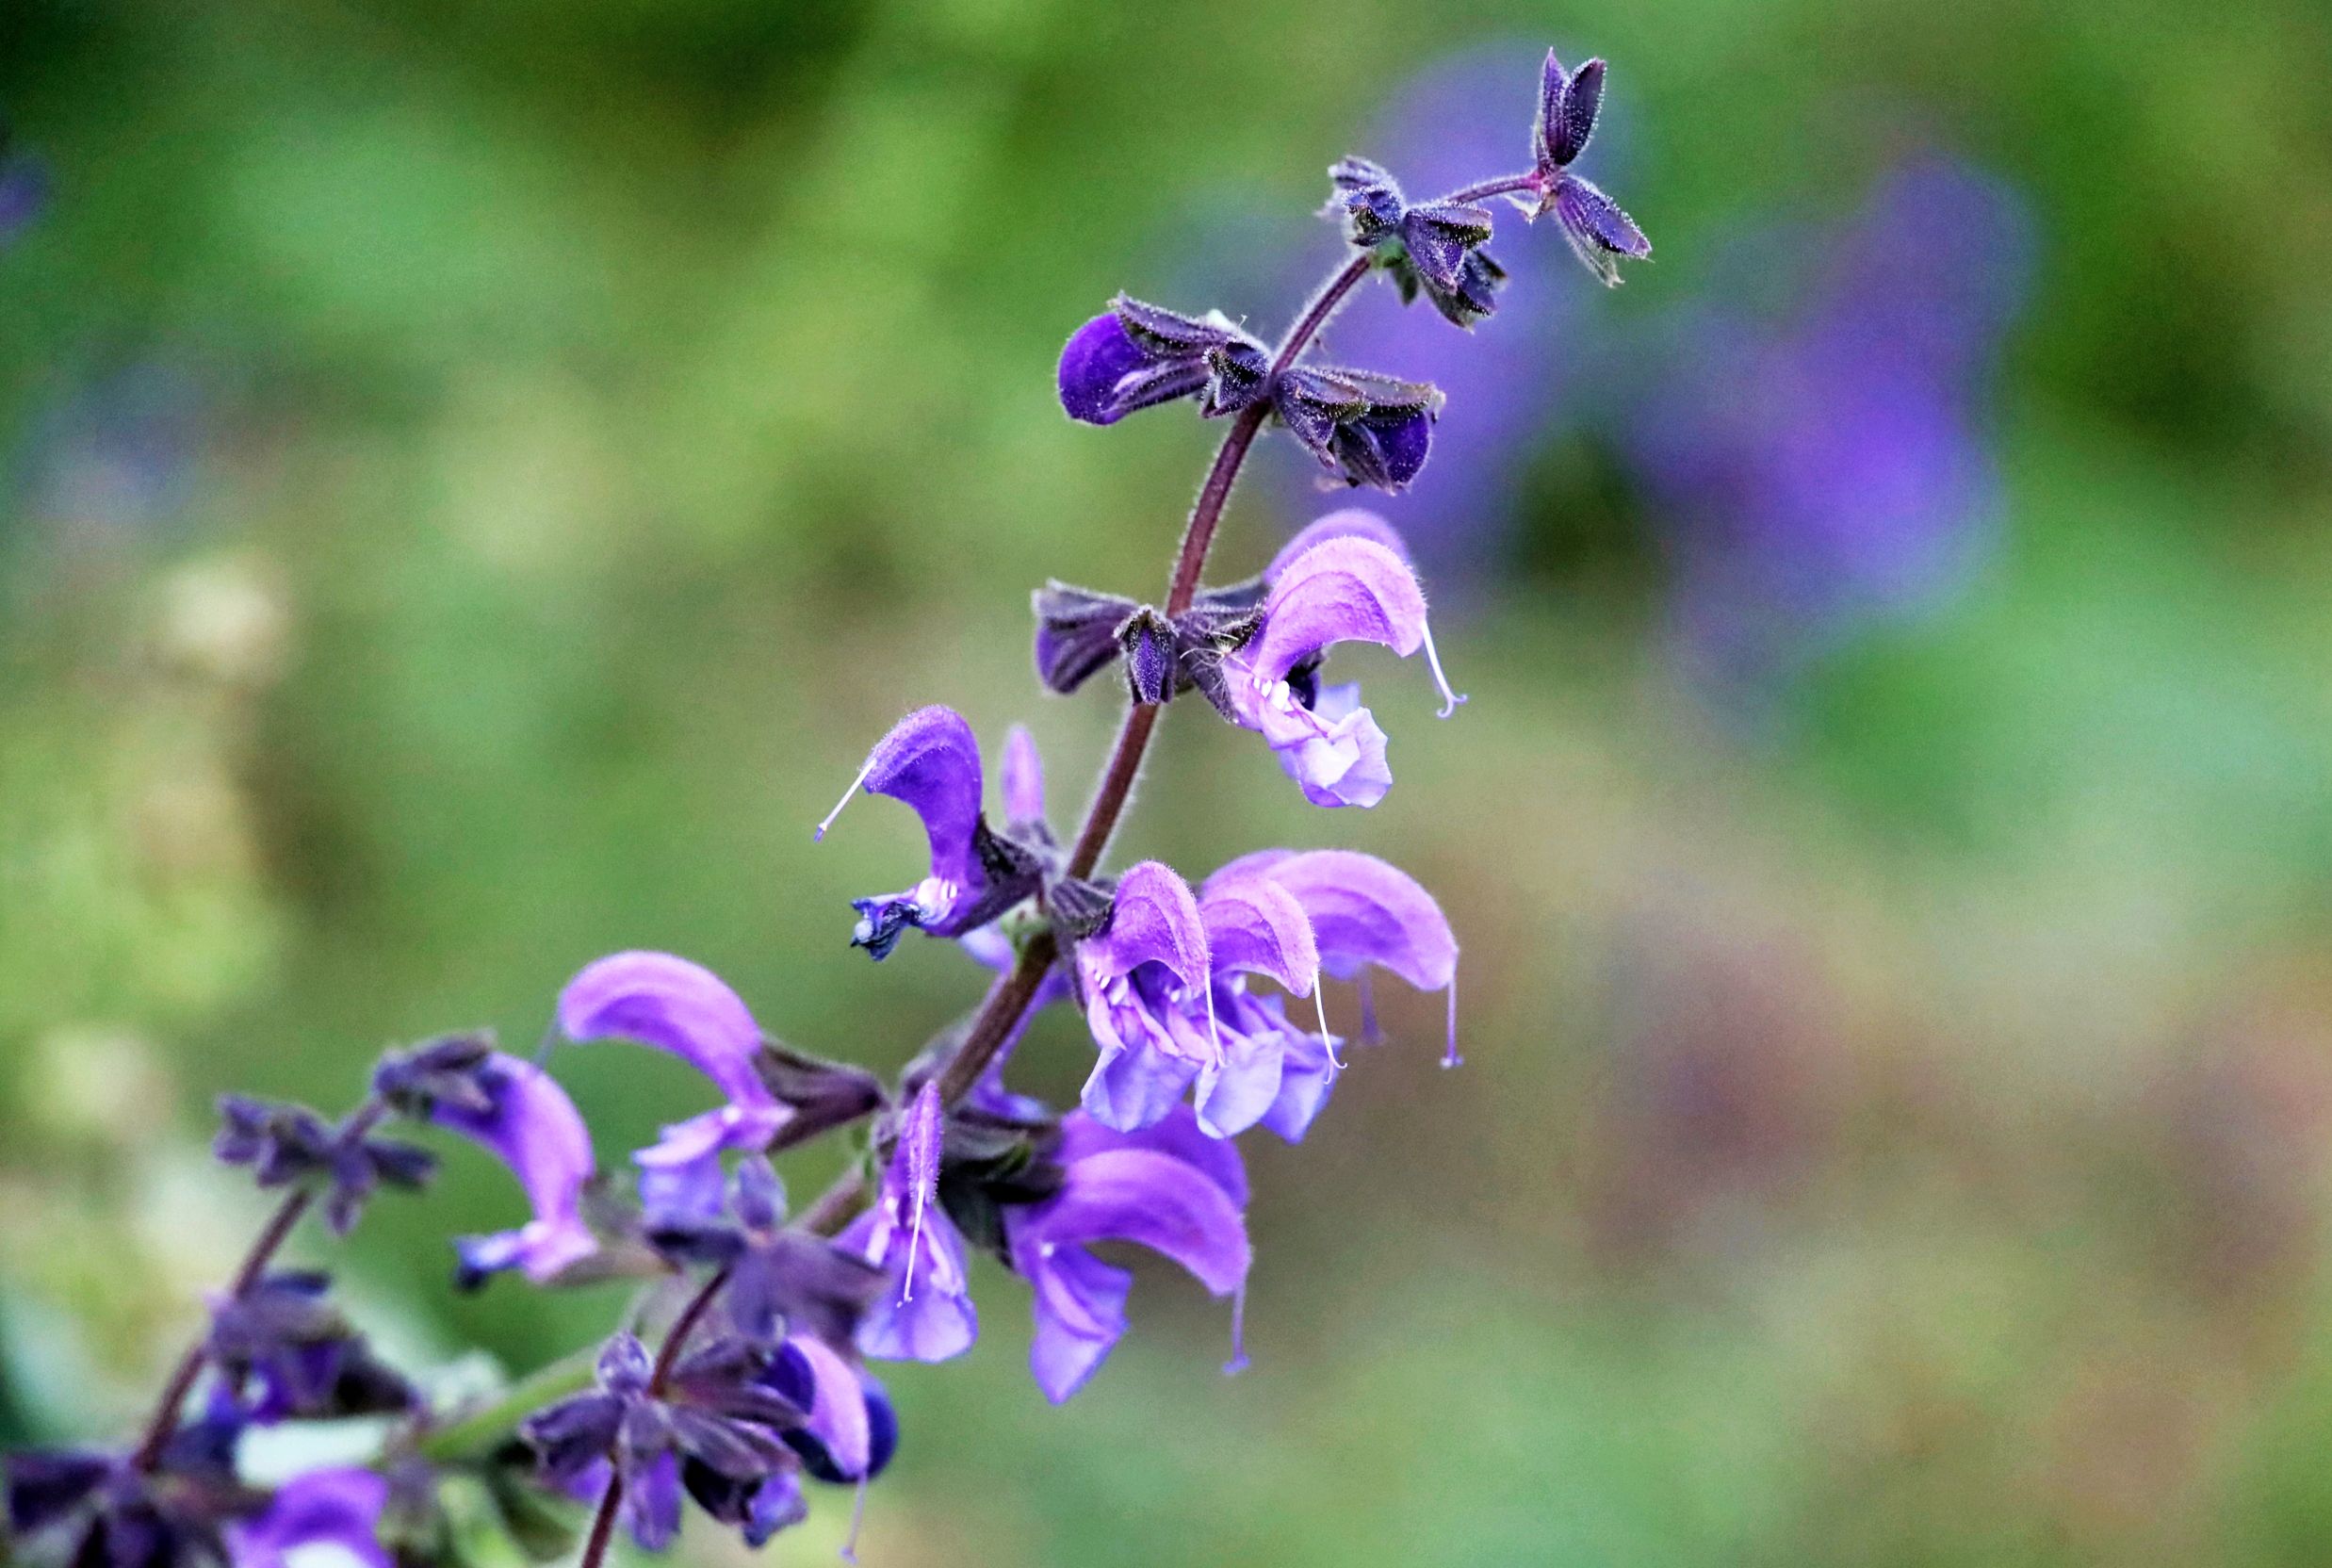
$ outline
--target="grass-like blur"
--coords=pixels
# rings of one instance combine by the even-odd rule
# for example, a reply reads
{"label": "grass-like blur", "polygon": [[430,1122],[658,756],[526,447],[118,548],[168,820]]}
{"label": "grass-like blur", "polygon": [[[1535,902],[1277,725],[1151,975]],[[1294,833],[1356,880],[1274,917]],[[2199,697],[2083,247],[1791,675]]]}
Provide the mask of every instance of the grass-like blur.
{"label": "grass-like blur", "polygon": [[[846,948],[849,899],[919,875],[913,821],[866,801],[819,847],[807,831],[901,711],[947,701],[993,741],[1025,716],[1046,747],[1057,817],[1075,808],[1116,714],[1107,693],[1038,696],[1025,594],[1047,575],[1150,596],[1215,433],[1177,408],[1095,432],[1061,417],[1050,384],[1059,341],[1116,289],[1279,327],[1329,234],[1310,217],[1342,152],[1427,159],[1457,118],[1413,74],[1455,55],[1512,129],[1483,175],[1524,159],[1533,43],[1614,62],[1595,172],[1659,248],[1606,296],[1544,227],[1500,220],[1514,306],[1465,340],[1375,290],[1328,341],[1451,386],[1436,464],[1398,508],[1440,589],[1439,646],[1472,705],[1441,725],[1421,669],[1359,654],[1398,782],[1371,813],[1308,809],[1255,741],[1178,702],[1119,849],[1201,873],[1267,843],[1367,848],[1435,888],[1462,939],[1463,1070],[1439,1071],[1437,1002],[1399,996],[1305,1147],[1257,1140],[1249,1373],[1226,1380],[1224,1314],[1172,1269],[1143,1267],[1132,1336],[1084,1395],[1054,1412],[1026,1378],[1023,1294],[988,1268],[981,1345],[957,1364],[892,1371],[905,1446],[871,1501],[863,1556],[875,1563],[2320,1563],[2332,1557],[2332,19],[2316,4],[1456,4],[1072,6],[1057,0],[600,0],[176,5],[99,0],[0,20],[0,1444],[112,1432],[132,1419],[262,1209],[203,1152],[219,1089],[344,1103],[383,1044],[482,1023],[530,1048],[562,979],[603,950],[665,946],[711,964],[789,1040],[890,1069],[979,994],[972,965],[916,938],[878,970]],[[514,1222],[508,1176],[460,1150],[432,1198],[378,1203],[344,1262],[367,1325],[425,1358],[476,1343],[521,1371],[603,1331],[620,1297],[450,1292],[446,1235]],[[703,1099],[675,1064],[614,1046],[557,1058],[611,1156]],[[1324,498],[1280,464],[1233,503],[1219,575],[1251,569]],[[1993,205],[1867,243],[1898,172],[1942,163]],[[1090,1049],[1061,1015],[1021,1052],[1028,1086],[1072,1098]],[[1901,380],[1927,308],[1948,316],[1949,375]],[[786,1549],[815,1560],[848,1520],[839,1494]]]}

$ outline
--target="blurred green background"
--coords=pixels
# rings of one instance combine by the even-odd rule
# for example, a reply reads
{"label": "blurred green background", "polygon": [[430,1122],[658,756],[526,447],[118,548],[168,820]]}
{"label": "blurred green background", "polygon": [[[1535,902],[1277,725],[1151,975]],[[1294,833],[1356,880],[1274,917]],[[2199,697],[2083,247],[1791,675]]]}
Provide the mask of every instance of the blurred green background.
{"label": "blurred green background", "polygon": [[[1192,873],[1271,842],[1371,849],[1436,889],[1465,943],[1462,1072],[1435,1070],[1438,1001],[1402,996],[1304,1148],[1257,1140],[1250,1373],[1223,1380],[1224,1314],[1171,1269],[1143,1267],[1133,1336],[1083,1396],[1055,1412],[1028,1381],[1020,1289],[988,1267],[981,1345],[962,1363],[891,1375],[906,1436],[865,1528],[870,1563],[2319,1563],[2332,1560],[2332,16],[2311,0],[2217,5],[1649,0],[1624,6],[774,0],[31,2],[0,15],[0,106],[44,200],[0,253],[0,1441],[114,1431],[132,1417],[262,1209],[204,1158],[208,1097],[223,1087],[343,1104],[383,1044],[481,1023],[529,1048],[563,977],[610,948],[666,946],[713,965],[791,1042],[891,1068],[978,993],[959,955],[914,940],[878,970],[846,949],[849,896],[912,881],[919,836],[905,811],[863,802],[821,847],[807,831],[901,711],[944,700],[994,741],[1024,716],[1047,748],[1058,817],[1076,806],[1116,714],[1105,691],[1045,699],[1029,678],[1026,591],[1047,576],[1151,595],[1215,433],[1173,410],[1097,433],[1060,416],[1050,380],[1061,338],[1118,287],[1196,308],[1194,275],[1285,275],[1235,209],[1303,233],[1323,176],[1421,64],[1498,40],[1611,57],[1609,185],[1660,248],[1616,296],[1590,289],[1552,232],[1502,223],[1502,259],[1578,293],[1552,355],[1614,353],[1713,287],[1724,237],[1776,215],[1851,213],[1903,122],[2022,193],[2036,268],[1982,416],[2003,498],[1985,564],[1916,612],[1865,623],[1749,705],[1678,677],[1662,531],[1580,386],[1436,630],[1470,708],[1434,725],[1421,670],[1361,655],[1399,782],[1373,813],[1310,810],[1253,740],[1178,703],[1120,847]],[[461,1150],[431,1200],[380,1203],[345,1258],[360,1311],[396,1343],[532,1366],[603,1331],[620,1296],[450,1291],[445,1234],[515,1222],[508,1176]],[[557,1057],[611,1159],[704,1098],[675,1063],[612,1046]],[[1255,568],[1299,514],[1263,483],[1233,503],[1221,575]],[[1072,1097],[1090,1048],[1056,1015],[1021,1053],[1028,1086]],[[850,1511],[838,1494],[773,1553],[822,1561]],[[696,1525],[683,1550],[702,1562],[740,1554]],[[1518,163],[1532,84],[1509,91]]]}

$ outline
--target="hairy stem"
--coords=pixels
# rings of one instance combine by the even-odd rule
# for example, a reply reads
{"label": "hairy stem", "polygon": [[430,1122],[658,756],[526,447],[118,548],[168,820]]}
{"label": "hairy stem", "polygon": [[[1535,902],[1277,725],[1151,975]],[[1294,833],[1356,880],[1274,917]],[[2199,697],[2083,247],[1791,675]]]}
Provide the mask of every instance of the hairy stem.
{"label": "hairy stem", "polygon": [[620,1470],[611,1469],[608,1484],[599,1504],[582,1554],[579,1561],[579,1568],[599,1568],[608,1551],[622,1497],[623,1486]]}
{"label": "hairy stem", "polygon": [[1543,180],[1536,171],[1524,173],[1498,177],[1462,188],[1437,200],[1446,203],[1475,203],[1493,196],[1528,191],[1536,192],[1543,188]]}
{"label": "hairy stem", "polygon": [[651,1396],[661,1393],[673,1367],[677,1363],[698,1324],[731,1276],[731,1267],[725,1265],[709,1276],[675,1319],[660,1347],[652,1370],[648,1389]]}
{"label": "hairy stem", "polygon": [[[198,1339],[181,1357],[158,1397],[131,1462],[140,1471],[153,1469],[177,1429],[181,1410],[207,1359],[204,1339]],[[314,1201],[315,1188],[303,1185],[286,1194],[250,1248],[226,1289],[229,1299],[240,1298],[256,1284]],[[344,1123],[342,1135],[361,1139],[381,1119],[386,1108],[378,1099],[368,1097]]]}
{"label": "hairy stem", "polygon": [[[1047,931],[1030,940],[1006,983],[992,990],[939,1080],[942,1100],[952,1106],[969,1092],[1015,1029],[1058,954],[1057,940]],[[1165,606],[1168,617],[1184,612],[1193,601],[1224,508],[1270,406],[1266,398],[1238,414],[1216,453],[1183,531]],[[1085,877],[1096,868],[1127,805],[1158,716],[1157,707],[1135,704],[1126,713],[1103,774],[1076,837],[1067,869],[1071,876]],[[1298,358],[1373,265],[1364,253],[1348,260],[1318,288],[1273,354],[1270,375],[1275,378]]]}

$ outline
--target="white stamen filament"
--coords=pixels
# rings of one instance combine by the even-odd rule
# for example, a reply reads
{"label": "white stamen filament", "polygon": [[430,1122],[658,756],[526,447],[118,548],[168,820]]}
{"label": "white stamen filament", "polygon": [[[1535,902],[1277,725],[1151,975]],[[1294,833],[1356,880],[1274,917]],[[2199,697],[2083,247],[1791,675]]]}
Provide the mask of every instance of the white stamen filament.
{"label": "white stamen filament", "polygon": [[857,1481],[852,1522],[849,1533],[839,1553],[841,1560],[854,1564],[857,1562],[857,1545],[863,1525],[870,1479],[863,1472]]}
{"label": "white stamen filament", "polygon": [[1467,695],[1453,692],[1443,671],[1428,626],[1422,629],[1423,647],[1434,680],[1443,700],[1443,706],[1437,716],[1445,719],[1453,714],[1456,709],[1468,701]]}
{"label": "white stamen filament", "polygon": [[824,835],[863,784],[871,772],[875,760],[871,753],[865,765],[861,768],[834,808],[818,824],[813,832],[813,841],[822,841]]}
{"label": "white stamen filament", "polygon": [[1324,986],[1319,977],[1315,975],[1313,988],[1313,995],[1315,1004],[1322,1040],[1332,1071],[1341,1071],[1344,1065],[1336,1056],[1333,1037],[1329,1031],[1324,1006]]}
{"label": "white stamen filament", "polygon": [[1447,1000],[1447,1037],[1444,1054],[1441,1064],[1445,1070],[1462,1065],[1463,1059],[1458,1053],[1456,1045],[1457,1019],[1457,990],[1454,971],[1446,990]]}
{"label": "white stamen filament", "polygon": [[917,1254],[920,1250],[925,1202],[925,1196],[920,1184],[916,1193],[913,1210],[908,1256],[903,1281],[902,1304],[913,1301],[912,1287]]}
{"label": "white stamen filament", "polygon": [[1244,1349],[1244,1309],[1247,1288],[1246,1279],[1242,1278],[1234,1295],[1231,1330],[1232,1337],[1232,1357],[1221,1368],[1226,1376],[1235,1375],[1247,1369],[1250,1363]]}

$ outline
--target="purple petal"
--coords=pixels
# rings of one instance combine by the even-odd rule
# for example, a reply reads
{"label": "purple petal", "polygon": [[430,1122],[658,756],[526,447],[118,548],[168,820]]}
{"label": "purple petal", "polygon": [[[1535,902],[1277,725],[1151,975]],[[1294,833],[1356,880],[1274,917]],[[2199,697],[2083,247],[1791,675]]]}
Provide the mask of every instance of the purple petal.
{"label": "purple petal", "polygon": [[1266,581],[1276,581],[1288,565],[1314,545],[1335,538],[1355,537],[1369,539],[1386,547],[1406,564],[1413,564],[1407,544],[1397,530],[1379,515],[1363,508],[1345,508],[1322,516],[1296,533],[1278,553],[1263,574]]}
{"label": "purple petal", "polygon": [[378,1539],[378,1521],[388,1497],[389,1482],[383,1474],[364,1468],[326,1468],[302,1474],[278,1489],[263,1511],[248,1520],[228,1523],[224,1530],[232,1568],[285,1568],[291,1553],[301,1548],[328,1547],[353,1558],[366,1568],[391,1568],[391,1558]]}
{"label": "purple petal", "polygon": [[1128,1049],[1122,1045],[1105,1044],[1080,1094],[1084,1113],[1102,1125],[1127,1133],[1145,1128],[1170,1113],[1198,1075],[1199,1059],[1150,1048]]}
{"label": "purple petal", "polygon": [[430,1119],[484,1147],[511,1169],[528,1197],[535,1217],[520,1230],[462,1243],[465,1265],[478,1273],[516,1266],[539,1283],[595,1250],[595,1242],[579,1217],[581,1192],[595,1165],[589,1132],[570,1099],[555,1081],[528,1062],[496,1053],[478,1079],[493,1098],[492,1109],[481,1112],[441,1100],[432,1108]]}
{"label": "purple petal", "polygon": [[1069,1165],[1061,1190],[1041,1203],[1008,1212],[1006,1222],[1016,1268],[1031,1282],[1036,1329],[1030,1364],[1041,1389],[1055,1403],[1068,1399],[1091,1374],[1123,1332],[1130,1276],[1091,1257],[1084,1244],[1120,1239],[1150,1247],[1180,1264],[1218,1298],[1243,1285],[1251,1256],[1240,1210],[1213,1177],[1192,1165],[1147,1148],[1128,1147],[1098,1152]]}
{"label": "purple petal", "polygon": [[1282,680],[1293,666],[1333,642],[1368,641],[1383,644],[1404,657],[1422,647],[1427,624],[1425,598],[1411,568],[1395,552],[1369,538],[1349,535],[1323,540],[1284,564],[1273,580],[1261,632],[1248,659],[1260,677]]}
{"label": "purple petal", "polygon": [[1281,1032],[1225,1032],[1220,1054],[1203,1065],[1197,1080],[1193,1101],[1201,1129],[1208,1135],[1225,1144],[1255,1124],[1266,1114],[1280,1094],[1285,1041]]}
{"label": "purple petal", "polygon": [[1001,792],[1005,806],[1006,821],[1014,825],[1042,823],[1045,819],[1044,783],[1041,758],[1032,735],[1024,726],[1015,724],[1007,732],[1000,769]]}
{"label": "purple petal", "polygon": [[[860,1353],[879,1359],[934,1363],[948,1360],[970,1348],[977,1338],[977,1311],[962,1282],[965,1273],[961,1236],[942,1211],[926,1221],[917,1269],[917,1289],[911,1300],[903,1298],[906,1247],[883,1247],[884,1221],[874,1214],[863,1216],[838,1238],[838,1244],[889,1268],[891,1285],[865,1313],[855,1338]],[[944,1283],[952,1277],[958,1283],[952,1290]]]}
{"label": "purple petal", "polygon": [[1072,1396],[1099,1367],[1127,1328],[1125,1303],[1132,1286],[1132,1274],[1099,1260],[1082,1249],[1070,1249],[1054,1255],[1030,1282],[1036,1327],[1030,1351],[1031,1372],[1048,1400],[1058,1405]]}
{"label": "purple petal", "polygon": [[1150,361],[1132,340],[1116,312],[1110,311],[1093,318],[1069,337],[1062,352],[1057,372],[1059,398],[1064,410],[1074,419],[1096,425],[1111,425],[1126,412],[1117,401],[1116,390],[1122,378],[1145,368]]}
{"label": "purple petal", "polygon": [[856,1370],[814,1335],[794,1334],[786,1339],[780,1357],[797,1364],[800,1375],[781,1390],[807,1412],[807,1429],[822,1446],[834,1469],[843,1478],[854,1480],[866,1474],[871,1464],[872,1444],[867,1397]]}
{"label": "purple petal", "polygon": [[1292,855],[1271,863],[1264,873],[1293,893],[1311,920],[1324,970],[1339,978],[1350,978],[1369,964],[1383,966],[1421,990],[1446,988],[1454,979],[1459,949],[1451,929],[1434,899],[1412,877],[1373,856],[1345,850],[1319,850]]}
{"label": "purple petal", "polygon": [[680,1530],[682,1490],[677,1454],[668,1448],[639,1463],[627,1465],[619,1516],[641,1549],[653,1553],[666,1549]]}
{"label": "purple petal", "polygon": [[1157,962],[1186,987],[1202,986],[1209,972],[1207,939],[1196,900],[1184,880],[1169,867],[1155,861],[1144,861],[1129,869],[1118,880],[1108,925],[1101,933],[1080,943],[1078,953],[1089,985],[1098,985],[1129,974],[1145,963]]}
{"label": "purple petal", "polygon": [[1237,1205],[1211,1175],[1193,1165],[1148,1148],[1128,1146],[1097,1152],[1066,1168],[1063,1184],[1052,1197],[1022,1211],[1012,1232],[1016,1260],[1042,1262],[1036,1255],[1045,1248],[1063,1249],[1105,1241],[1127,1241],[1156,1250],[1182,1266],[1217,1297],[1228,1295],[1244,1281],[1251,1258],[1245,1225]]}
{"label": "purple petal", "polygon": [[1292,893],[1264,874],[1236,880],[1210,879],[1199,911],[1209,945],[1214,973],[1240,971],[1263,974],[1296,995],[1309,995],[1319,970],[1319,957],[1309,918]]}
{"label": "purple petal", "polygon": [[916,710],[900,721],[872,749],[859,781],[866,792],[896,798],[917,812],[924,825],[930,851],[932,877],[945,884],[950,900],[982,884],[974,841],[981,815],[983,781],[981,754],[970,726],[957,711],[938,704]]}
{"label": "purple petal", "polygon": [[1587,147],[1595,125],[1606,71],[1606,61],[1592,57],[1572,74],[1554,122],[1550,149],[1555,164],[1559,167],[1574,162]]}
{"label": "purple petal", "polygon": [[1136,1132],[1114,1131],[1080,1112],[1071,1112],[1062,1119],[1055,1158],[1066,1167],[1092,1155],[1129,1148],[1149,1150],[1195,1167],[1215,1183],[1234,1205],[1243,1211],[1249,1201],[1249,1184],[1235,1144],[1205,1134],[1189,1106],[1178,1106],[1163,1118]]}
{"label": "purple petal", "polygon": [[742,1001],[711,972],[687,959],[664,953],[634,951],[609,956],[586,967],[562,990],[557,1018],[566,1037],[579,1042],[615,1037],[632,1039],[677,1054],[709,1078],[734,1105],[773,1109],[778,1105],[754,1066],[761,1042],[760,1029]]}
{"label": "purple petal", "polygon": [[1280,1086],[1273,1102],[1260,1119],[1261,1124],[1290,1143],[1299,1143],[1328,1100],[1337,1074],[1325,1043],[1315,1036],[1292,1031],[1284,1048]]}
{"label": "purple petal", "polygon": [[1357,682],[1321,687],[1310,710],[1311,727],[1284,743],[1275,739],[1274,751],[1284,771],[1298,782],[1307,799],[1318,806],[1370,808],[1380,802],[1393,782],[1386,758],[1387,738],[1369,710],[1360,704]]}

